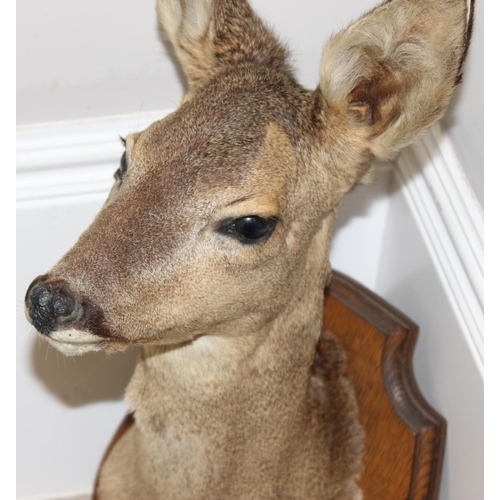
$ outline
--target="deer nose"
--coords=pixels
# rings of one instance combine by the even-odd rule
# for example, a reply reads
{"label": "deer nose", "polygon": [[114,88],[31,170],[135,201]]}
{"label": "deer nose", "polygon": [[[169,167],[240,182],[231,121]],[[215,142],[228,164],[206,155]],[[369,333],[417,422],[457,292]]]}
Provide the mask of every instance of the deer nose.
{"label": "deer nose", "polygon": [[82,315],[82,307],[80,301],[72,295],[67,286],[64,282],[47,282],[46,276],[42,276],[34,280],[27,292],[25,301],[28,314],[32,323],[38,331],[45,335],[49,335],[60,327],[69,327],[77,321]]}

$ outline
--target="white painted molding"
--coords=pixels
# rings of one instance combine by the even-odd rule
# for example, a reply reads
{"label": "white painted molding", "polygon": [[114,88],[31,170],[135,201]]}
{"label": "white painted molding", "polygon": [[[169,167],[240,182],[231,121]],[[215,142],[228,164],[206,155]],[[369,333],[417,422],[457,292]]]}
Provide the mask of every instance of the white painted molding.
{"label": "white painted molding", "polygon": [[17,497],[17,500],[92,500],[92,492],[85,491],[80,493],[72,493],[52,495],[33,496],[29,496]]}
{"label": "white painted molding", "polygon": [[93,119],[22,126],[17,128],[16,155],[17,166],[16,173],[16,197],[18,201],[38,200],[64,196],[72,196],[86,194],[104,193],[110,190],[113,180],[112,175],[118,166],[123,147],[119,140],[119,135],[124,136],[144,128],[154,121],[166,115],[167,111],[142,113],[137,115],[122,115]]}
{"label": "white painted molding", "polygon": [[484,345],[483,276],[483,250],[484,246],[483,231],[483,211],[467,181],[466,177],[458,161],[449,138],[436,126],[428,134],[402,153],[397,161],[396,178],[423,235],[434,263],[452,304],[478,368],[483,374]]}
{"label": "white painted molding", "polygon": [[456,156],[451,141],[448,136],[441,131],[440,127],[436,126],[418,143],[414,147],[415,153],[424,167],[422,172],[433,194],[464,268],[468,275],[480,303],[484,308],[484,292],[483,288],[484,268],[484,215],[483,210],[476,197]]}

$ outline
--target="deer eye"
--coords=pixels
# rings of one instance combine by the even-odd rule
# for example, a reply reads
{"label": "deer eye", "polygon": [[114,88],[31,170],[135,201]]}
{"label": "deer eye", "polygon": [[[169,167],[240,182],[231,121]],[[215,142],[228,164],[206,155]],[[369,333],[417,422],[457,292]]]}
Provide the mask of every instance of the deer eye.
{"label": "deer eye", "polygon": [[116,172],[115,171],[114,176],[115,180],[119,181],[121,182],[126,172],[128,167],[127,163],[126,152],[124,152],[121,157],[120,161],[120,165]]}
{"label": "deer eye", "polygon": [[256,216],[246,216],[238,219],[224,222],[219,228],[219,232],[235,237],[243,244],[251,244],[263,241],[269,237],[275,229],[278,219],[274,217],[267,218]]}

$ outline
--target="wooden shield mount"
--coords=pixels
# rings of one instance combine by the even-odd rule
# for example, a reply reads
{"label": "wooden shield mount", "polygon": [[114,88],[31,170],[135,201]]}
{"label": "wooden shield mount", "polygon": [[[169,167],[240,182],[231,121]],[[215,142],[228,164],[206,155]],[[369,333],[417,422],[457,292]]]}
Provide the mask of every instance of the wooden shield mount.
{"label": "wooden shield mount", "polygon": [[418,326],[400,312],[376,295],[358,283],[344,275],[334,271],[330,283],[325,292],[324,328],[334,334],[347,356],[349,377],[356,387],[359,409],[359,417],[366,431],[364,470],[360,484],[364,494],[364,500],[437,500],[439,491],[444,452],[446,421],[426,402],[417,386],[413,371],[412,356],[418,334]]}
{"label": "wooden shield mount", "polygon": [[[360,482],[364,495],[364,500],[438,500],[444,452],[446,421],[426,402],[417,386],[413,372],[412,357],[418,334],[417,325],[375,294],[343,274],[333,271],[331,281],[325,292],[324,331],[332,333],[346,353],[349,378],[355,386],[359,409],[359,418],[366,432],[364,468]],[[103,464],[116,443],[134,424],[133,415],[129,414],[125,418],[114,437],[103,459]],[[93,499],[97,499],[98,473]]]}

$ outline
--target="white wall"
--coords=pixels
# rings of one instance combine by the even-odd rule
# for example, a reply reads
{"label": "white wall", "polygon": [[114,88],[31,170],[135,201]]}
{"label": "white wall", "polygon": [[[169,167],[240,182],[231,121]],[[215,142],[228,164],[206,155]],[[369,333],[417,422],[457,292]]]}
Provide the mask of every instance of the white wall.
{"label": "white wall", "polygon": [[[85,2],[62,0],[18,0],[17,5],[17,124],[73,119],[174,108],[180,103],[183,88],[176,62],[167,55],[157,35],[154,0],[89,0]],[[374,0],[357,0],[353,2],[314,0],[291,2],[287,0],[253,0],[253,5],[292,49],[299,77],[304,84],[313,87],[317,84],[321,48],[333,31],[340,29],[360,14],[374,5]]]}

